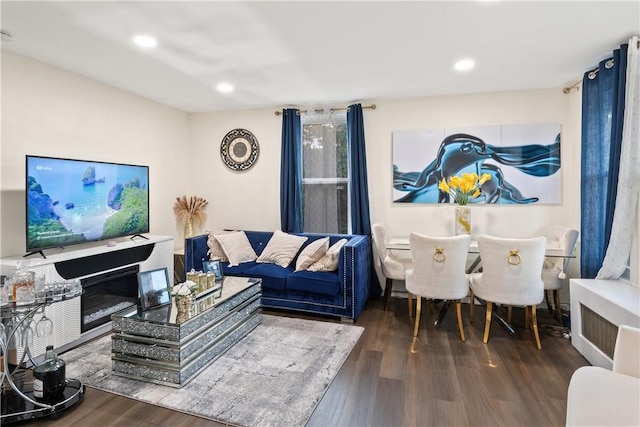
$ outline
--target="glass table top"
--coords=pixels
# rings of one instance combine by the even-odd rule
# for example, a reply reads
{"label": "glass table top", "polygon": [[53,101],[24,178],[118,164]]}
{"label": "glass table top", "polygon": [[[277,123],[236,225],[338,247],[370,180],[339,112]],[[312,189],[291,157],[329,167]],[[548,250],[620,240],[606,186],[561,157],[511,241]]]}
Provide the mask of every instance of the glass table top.
{"label": "glass table top", "polygon": [[220,294],[214,289],[207,290],[198,294],[193,302],[190,316],[186,319],[182,320],[178,319],[178,311],[175,298],[172,298],[171,303],[166,305],[144,311],[141,310],[139,306],[133,306],[113,314],[112,313],[111,319],[116,320],[125,318],[130,320],[162,324],[172,324],[177,325],[183,323],[184,320],[192,319],[198,315],[210,310],[243,291],[258,283],[261,283],[261,279],[257,278],[234,277],[228,276],[223,279]]}

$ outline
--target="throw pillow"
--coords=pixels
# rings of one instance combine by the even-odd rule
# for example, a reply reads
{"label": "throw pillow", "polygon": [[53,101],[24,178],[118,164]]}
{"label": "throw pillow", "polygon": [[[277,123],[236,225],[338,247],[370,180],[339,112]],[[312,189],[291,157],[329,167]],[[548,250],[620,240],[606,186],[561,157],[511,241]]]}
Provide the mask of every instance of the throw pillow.
{"label": "throw pillow", "polygon": [[329,236],[324,238],[318,239],[306,246],[302,251],[298,257],[296,263],[296,267],[295,271],[300,271],[305,270],[315,262],[325,255],[329,247]]}
{"label": "throw pillow", "polygon": [[302,245],[308,238],[303,236],[297,236],[285,233],[279,230],[275,230],[272,236],[266,246],[257,260],[258,263],[273,263],[282,267],[287,267],[295,257]]}
{"label": "throw pillow", "polygon": [[307,268],[308,271],[319,271],[328,272],[337,270],[338,266],[340,249],[347,243],[347,239],[342,239],[338,241],[328,249],[326,254],[317,261]]}
{"label": "throw pillow", "polygon": [[229,266],[234,266],[245,262],[256,261],[257,256],[250,243],[244,231],[238,231],[225,234],[216,235],[216,238],[222,247],[226,256],[229,261]]}
{"label": "throw pillow", "polygon": [[209,249],[207,253],[212,261],[213,260],[217,259],[223,262],[227,262],[228,259],[225,253],[216,236],[218,235],[231,233],[234,231],[220,230],[215,230],[211,231],[207,231],[208,235],[208,239],[207,244]]}

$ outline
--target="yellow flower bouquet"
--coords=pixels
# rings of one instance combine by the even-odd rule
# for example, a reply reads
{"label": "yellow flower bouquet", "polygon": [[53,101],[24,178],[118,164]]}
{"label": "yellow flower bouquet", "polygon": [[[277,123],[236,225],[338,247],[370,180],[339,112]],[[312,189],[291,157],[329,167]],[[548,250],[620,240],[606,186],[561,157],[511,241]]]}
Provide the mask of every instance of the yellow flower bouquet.
{"label": "yellow flower bouquet", "polygon": [[481,187],[483,184],[491,179],[491,175],[487,173],[482,174],[480,177],[475,173],[464,173],[460,176],[454,176],[450,178],[448,184],[444,177],[437,187],[442,191],[451,195],[456,203],[462,206],[467,205],[471,200],[476,198],[481,195]]}

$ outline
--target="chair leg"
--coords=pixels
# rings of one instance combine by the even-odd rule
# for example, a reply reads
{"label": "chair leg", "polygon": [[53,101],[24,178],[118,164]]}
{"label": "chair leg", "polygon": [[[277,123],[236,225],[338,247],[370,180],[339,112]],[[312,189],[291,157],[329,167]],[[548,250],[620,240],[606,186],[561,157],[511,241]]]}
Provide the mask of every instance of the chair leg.
{"label": "chair leg", "polygon": [[455,303],[456,307],[456,311],[457,323],[460,337],[461,341],[465,342],[465,337],[463,328],[461,310],[461,300],[457,300]]}
{"label": "chair leg", "polygon": [[509,323],[510,325],[512,318],[512,307],[510,304],[507,309],[507,323]]}
{"label": "chair leg", "polygon": [[487,301],[486,310],[486,314],[485,325],[483,341],[485,344],[488,343],[489,334],[490,330],[492,316],[492,312],[493,304],[491,301]]}
{"label": "chair leg", "polygon": [[470,287],[470,297],[469,301],[470,307],[470,323],[473,323],[474,321],[474,314],[475,300],[473,291]]}
{"label": "chair leg", "polygon": [[387,311],[390,298],[392,285],[392,281],[390,278],[386,278],[385,290],[384,295],[384,310]]}
{"label": "chair leg", "polygon": [[416,305],[416,313],[415,320],[414,333],[414,337],[417,337],[418,333],[421,314],[421,303],[422,297],[418,295],[417,294]]}
{"label": "chair leg", "polygon": [[553,317],[554,312],[553,305],[551,299],[552,290],[545,290],[545,298],[547,306],[549,312]]}
{"label": "chair leg", "polygon": [[525,329],[529,329],[530,327],[530,311],[528,307],[526,305],[525,308]]}
{"label": "chair leg", "polygon": [[413,316],[413,296],[409,291],[407,294],[408,302],[408,306],[409,318],[412,318]]}
{"label": "chair leg", "polygon": [[541,344],[539,335],[538,330],[537,322],[536,307],[534,304],[532,307],[531,305],[531,317],[532,327],[535,339],[536,346],[538,350],[541,350]]}
{"label": "chair leg", "polygon": [[557,289],[553,291],[553,296],[555,304],[556,310],[556,316],[559,322],[562,323],[562,315],[559,297],[559,290]]}

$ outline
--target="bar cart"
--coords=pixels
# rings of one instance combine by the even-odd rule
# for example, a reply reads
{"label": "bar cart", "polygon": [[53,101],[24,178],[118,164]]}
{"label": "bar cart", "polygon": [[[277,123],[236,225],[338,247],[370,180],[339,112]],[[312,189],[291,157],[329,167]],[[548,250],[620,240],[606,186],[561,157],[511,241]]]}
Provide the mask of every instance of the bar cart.
{"label": "bar cart", "polygon": [[[61,412],[84,399],[85,387],[78,379],[67,379],[63,394],[54,401],[40,401],[35,398],[33,392],[33,384],[31,368],[24,368],[28,359],[31,367],[35,367],[36,363],[29,348],[29,335],[33,336],[35,332],[31,326],[37,313],[44,313],[37,325],[38,331],[44,330],[44,334],[50,334],[52,327],[50,319],[46,319],[46,307],[57,302],[79,297],[82,292],[82,287],[77,283],[61,283],[52,285],[47,285],[47,289],[37,293],[33,302],[18,304],[14,301],[3,302],[0,308],[0,347],[3,357],[3,364],[0,377],[2,388],[0,424],[23,421],[43,417],[59,418]],[[9,354],[15,349],[17,359],[18,347],[23,348],[22,354],[19,360],[13,365],[9,363]]]}

